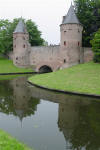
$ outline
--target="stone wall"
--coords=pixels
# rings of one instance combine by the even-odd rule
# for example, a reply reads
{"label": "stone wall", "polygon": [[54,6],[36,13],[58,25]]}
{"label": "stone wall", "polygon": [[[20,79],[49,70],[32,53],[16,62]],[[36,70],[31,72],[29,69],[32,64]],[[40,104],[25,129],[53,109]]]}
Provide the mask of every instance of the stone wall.
{"label": "stone wall", "polygon": [[44,66],[45,65],[49,66],[53,71],[57,70],[59,68],[60,64],[59,56],[60,52],[60,45],[55,45],[53,46],[41,46],[31,47],[30,60],[30,65],[35,66],[36,66],[35,69],[37,71],[39,71],[40,67]]}
{"label": "stone wall", "polygon": [[13,61],[14,65],[18,66],[19,67],[23,67],[23,68],[31,66],[30,65],[29,56],[30,50],[29,35],[28,33],[14,33],[13,36]]}
{"label": "stone wall", "polygon": [[89,48],[85,47],[83,48],[84,54],[84,62],[88,62],[93,60],[93,55],[94,57],[93,53],[92,48]]}
{"label": "stone wall", "polygon": [[10,60],[13,60],[13,51],[12,51],[7,54]]}
{"label": "stone wall", "polygon": [[80,50],[80,63],[83,63],[92,61],[93,59],[94,54],[93,53],[92,48],[86,47],[82,47]]}

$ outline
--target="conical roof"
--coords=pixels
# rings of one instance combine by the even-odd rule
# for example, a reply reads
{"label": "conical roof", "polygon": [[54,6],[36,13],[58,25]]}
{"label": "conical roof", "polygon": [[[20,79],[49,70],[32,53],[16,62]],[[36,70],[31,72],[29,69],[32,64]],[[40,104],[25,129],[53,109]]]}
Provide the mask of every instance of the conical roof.
{"label": "conical roof", "polygon": [[62,24],[81,24],[78,19],[76,15],[74,9],[74,7],[71,3],[71,5],[66,16],[64,16]]}
{"label": "conical roof", "polygon": [[19,23],[18,23],[14,32],[15,33],[27,33],[27,31],[24,23],[22,19],[22,17],[19,21]]}

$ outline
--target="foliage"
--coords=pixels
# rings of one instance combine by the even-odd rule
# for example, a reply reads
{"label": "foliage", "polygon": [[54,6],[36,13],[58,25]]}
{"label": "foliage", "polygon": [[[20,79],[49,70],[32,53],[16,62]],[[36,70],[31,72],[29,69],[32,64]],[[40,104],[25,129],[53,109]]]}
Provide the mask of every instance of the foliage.
{"label": "foliage", "polygon": [[80,21],[83,26],[84,30],[83,31],[83,46],[89,47],[90,45],[91,47],[90,40],[94,39],[93,38],[93,36],[96,31],[100,28],[100,0],[74,0],[75,4],[75,7],[77,15]]}
{"label": "foliage", "polygon": [[0,73],[12,73],[25,72],[33,72],[33,70],[32,69],[24,68],[19,68],[15,66],[14,66],[12,61],[7,59],[0,59]]}
{"label": "foliage", "polygon": [[94,62],[97,62],[95,63],[99,62],[100,64],[100,28],[96,33],[93,40],[91,41],[93,52],[94,50]]}
{"label": "foliage", "polygon": [[70,68],[65,69],[50,73],[38,75],[33,77],[29,78],[29,81],[42,86],[50,88],[62,90],[76,92],[84,93],[95,94],[99,94],[100,96],[100,65],[92,62],[84,64],[81,64],[77,65]]}
{"label": "foliage", "polygon": [[[9,53],[9,51],[13,50],[13,33],[15,29],[17,24],[18,24],[20,18],[16,19],[16,18],[12,20],[14,21],[4,20],[0,20],[0,53],[7,54],[8,51]],[[27,29],[27,30],[29,33],[29,40],[32,46],[34,46],[43,45],[44,43],[44,41],[41,37],[41,33],[38,29],[38,28],[35,23],[31,20],[27,20],[23,19],[24,23],[25,22]]]}
{"label": "foliage", "polygon": [[29,34],[29,42],[30,42],[32,46],[37,46],[45,44],[44,43],[44,41],[41,37],[41,33],[37,28],[36,24],[33,22],[31,21],[33,20],[27,20],[26,23],[27,30]]}

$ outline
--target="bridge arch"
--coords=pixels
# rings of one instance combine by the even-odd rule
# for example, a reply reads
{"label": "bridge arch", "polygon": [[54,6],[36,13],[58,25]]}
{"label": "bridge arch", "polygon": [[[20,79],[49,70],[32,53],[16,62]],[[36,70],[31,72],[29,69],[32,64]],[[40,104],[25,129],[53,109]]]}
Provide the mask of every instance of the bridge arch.
{"label": "bridge arch", "polygon": [[38,69],[40,73],[46,73],[53,72],[52,68],[50,66],[44,65],[42,66]]}

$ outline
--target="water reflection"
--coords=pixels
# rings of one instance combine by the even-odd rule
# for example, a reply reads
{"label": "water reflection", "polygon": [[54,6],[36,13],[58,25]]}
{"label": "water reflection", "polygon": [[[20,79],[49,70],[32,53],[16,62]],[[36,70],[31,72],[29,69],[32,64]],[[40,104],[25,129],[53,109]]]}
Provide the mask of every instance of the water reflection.
{"label": "water reflection", "polygon": [[1,112],[5,113],[9,115],[9,114],[13,114],[15,116],[20,117],[18,118],[22,121],[23,118],[31,115],[35,115],[34,114],[37,108],[37,104],[41,103],[40,102],[40,100],[36,98],[33,98],[30,92],[31,92],[28,86],[27,87],[25,80],[26,82],[26,77],[20,77],[18,78],[17,78],[11,81],[1,81],[0,84],[0,112]]}
{"label": "water reflection", "polygon": [[[58,119],[57,123],[59,130],[59,132],[62,132],[64,137],[66,141],[66,145],[64,150],[100,150],[100,101],[96,99],[88,98],[84,97],[67,95],[55,93],[48,91],[47,91],[33,87],[26,82],[27,77],[21,77],[14,79],[11,81],[0,81],[0,112],[2,112],[9,115],[9,114],[13,114],[14,116],[18,116],[21,122],[23,118],[28,116],[35,115],[36,110],[38,112],[37,105],[40,104],[40,99],[42,99],[45,101],[49,101],[54,103],[58,103],[59,107],[58,108]],[[49,129],[53,131],[53,127]],[[49,144],[53,144],[49,140]],[[53,121],[52,119],[51,117],[51,121]],[[50,120],[50,118],[47,119]]]}
{"label": "water reflection", "polygon": [[59,107],[59,114],[58,125],[61,131],[62,131],[67,142],[69,142],[69,145],[70,149],[77,150],[84,150],[82,149],[91,150],[99,150],[100,148],[100,103],[94,102],[86,103],[80,102],[82,103],[78,104],[75,102],[75,103],[71,104],[73,103],[68,104],[67,102],[64,106],[64,104],[60,104]]}

